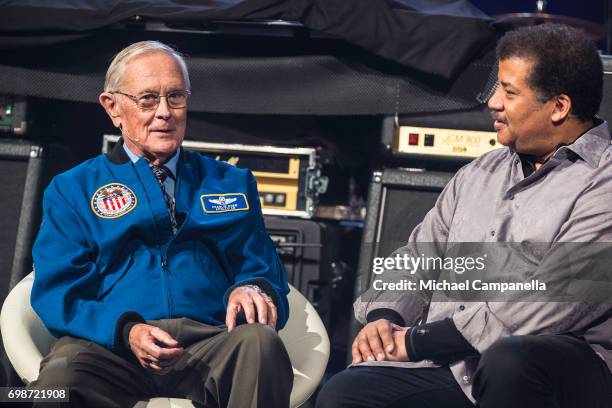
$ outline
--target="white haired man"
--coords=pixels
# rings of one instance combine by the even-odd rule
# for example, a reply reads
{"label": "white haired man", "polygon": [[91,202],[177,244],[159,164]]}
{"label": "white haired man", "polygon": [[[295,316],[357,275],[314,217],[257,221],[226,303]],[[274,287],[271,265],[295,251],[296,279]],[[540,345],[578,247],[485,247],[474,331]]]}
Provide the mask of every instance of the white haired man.
{"label": "white haired man", "polygon": [[[155,41],[143,41],[125,48],[115,57],[107,71],[105,89],[98,99],[123,137],[110,153],[98,156],[54,178],[45,193],[43,221],[33,252],[36,270],[31,303],[49,330],[60,339],[42,362],[39,378],[30,387],[69,386],[71,407],[127,407],[153,397],[183,397],[208,407],[288,407],[293,378],[290,360],[275,330],[282,327],[288,319],[287,288],[285,273],[263,223],[255,180],[250,172],[180,148],[185,132],[190,83],[185,61],[174,49]],[[247,324],[237,325],[242,316]]]}

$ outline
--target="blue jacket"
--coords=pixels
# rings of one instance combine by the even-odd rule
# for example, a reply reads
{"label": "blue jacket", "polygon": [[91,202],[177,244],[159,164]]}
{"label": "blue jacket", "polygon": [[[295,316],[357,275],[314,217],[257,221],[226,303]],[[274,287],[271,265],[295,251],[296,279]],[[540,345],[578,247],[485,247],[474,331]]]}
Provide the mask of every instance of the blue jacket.
{"label": "blue jacket", "polygon": [[182,225],[174,236],[170,217],[158,182],[144,159],[131,163],[120,142],[108,155],[101,155],[55,177],[45,191],[43,221],[33,249],[35,277],[30,303],[54,336],[70,335],[91,340],[114,351],[119,345],[120,332],[125,321],[187,317],[211,325],[224,324],[228,294],[237,286],[255,282],[272,296],[278,310],[278,328],[282,328],[288,319],[288,287],[284,270],[263,223],[256,183],[250,171],[208,158],[198,153],[182,150],[177,169],[176,210]]}

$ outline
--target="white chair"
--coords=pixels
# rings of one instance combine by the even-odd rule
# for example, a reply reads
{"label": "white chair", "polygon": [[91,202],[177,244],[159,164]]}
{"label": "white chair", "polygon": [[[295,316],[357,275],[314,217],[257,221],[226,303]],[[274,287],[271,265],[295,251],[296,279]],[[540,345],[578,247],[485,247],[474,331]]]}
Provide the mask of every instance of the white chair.
{"label": "white chair", "polygon": [[[291,286],[288,297],[290,312],[289,321],[279,334],[289,354],[294,373],[294,385],[291,393],[290,404],[292,408],[299,407],[312,395],[323,376],[329,356],[330,346],[328,335],[319,316],[313,307],[298,290]],[[30,296],[33,280],[33,272],[15,286],[4,301],[0,315],[0,329],[6,353],[16,372],[26,384],[38,378],[40,361],[48,353],[57,339],[50,334],[30,305]],[[188,408],[194,406],[189,400],[170,398],[153,398],[147,402],[147,408]]]}

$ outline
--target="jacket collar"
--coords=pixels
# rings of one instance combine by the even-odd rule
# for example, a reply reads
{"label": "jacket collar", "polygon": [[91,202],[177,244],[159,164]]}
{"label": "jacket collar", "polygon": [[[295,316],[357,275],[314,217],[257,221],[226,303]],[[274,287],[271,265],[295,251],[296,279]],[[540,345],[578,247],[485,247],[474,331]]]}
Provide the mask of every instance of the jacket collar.
{"label": "jacket collar", "polygon": [[121,137],[110,152],[106,153],[107,158],[113,163],[118,164],[124,164],[130,162],[130,159],[123,147],[124,141]]}
{"label": "jacket collar", "polygon": [[[123,138],[120,138],[110,152],[106,153],[106,157],[112,162],[116,164],[124,164],[132,161],[131,160],[123,147],[124,142]],[[186,150],[181,147],[180,149],[179,158],[180,160],[184,160],[187,158],[187,154]]]}

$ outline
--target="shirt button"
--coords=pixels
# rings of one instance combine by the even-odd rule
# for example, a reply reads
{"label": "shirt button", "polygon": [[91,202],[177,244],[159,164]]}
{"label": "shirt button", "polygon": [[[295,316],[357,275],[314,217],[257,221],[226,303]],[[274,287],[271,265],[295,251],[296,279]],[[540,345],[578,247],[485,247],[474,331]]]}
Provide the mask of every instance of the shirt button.
{"label": "shirt button", "polygon": [[464,309],[465,311],[465,306],[464,305],[460,305],[459,308],[459,310],[463,311]]}
{"label": "shirt button", "polygon": [[161,265],[162,269],[166,270],[167,264],[163,259],[161,262]]}
{"label": "shirt button", "polygon": [[462,377],[463,382],[467,384],[469,384],[470,380],[470,377],[466,375]]}
{"label": "shirt button", "polygon": [[489,232],[491,233],[490,234],[491,236],[495,236],[495,231],[493,230]]}

